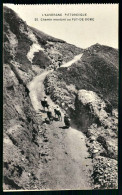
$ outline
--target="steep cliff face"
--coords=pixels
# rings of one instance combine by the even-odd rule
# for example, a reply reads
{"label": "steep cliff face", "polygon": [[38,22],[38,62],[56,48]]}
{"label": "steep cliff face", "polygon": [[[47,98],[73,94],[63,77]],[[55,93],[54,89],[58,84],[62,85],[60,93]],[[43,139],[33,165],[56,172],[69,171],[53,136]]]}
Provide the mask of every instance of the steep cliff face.
{"label": "steep cliff face", "polygon": [[[72,57],[76,54],[81,52],[82,50],[63,41],[56,39],[45,34],[30,27],[12,10],[4,6],[4,20],[3,24],[4,32],[4,53],[3,76],[4,90],[3,95],[4,101],[3,107],[4,111],[3,122],[4,127],[3,154],[3,174],[4,176],[3,181],[4,185],[3,188],[7,190],[12,189],[37,189],[42,188],[42,180],[40,181],[40,175],[38,175],[38,170],[43,171],[43,164],[47,162],[47,136],[45,131],[45,127],[42,122],[42,116],[37,117],[35,112],[32,106],[27,85],[37,74],[43,72],[44,68],[49,67],[53,62],[53,67],[57,62],[58,56],[64,53],[66,48],[71,47],[72,52],[69,56],[69,52],[65,53],[65,61]],[[46,155],[43,155],[40,161],[40,153],[46,153]]]}
{"label": "steep cliff face", "polygon": [[18,78],[18,76],[11,67],[10,64],[4,64],[4,119],[3,123],[4,125],[4,131],[3,135],[4,135],[3,158],[3,162],[4,170],[3,168],[4,180],[4,189],[27,189],[30,184],[30,179],[29,174],[33,173],[33,178],[36,170],[33,165],[38,165],[39,155],[38,132],[39,130],[37,121],[35,117],[35,113],[31,105],[30,98],[29,100],[27,88],[22,84]]}
{"label": "steep cliff face", "polygon": [[[38,144],[36,138],[37,133],[38,135],[38,128],[36,124],[36,120],[34,116],[34,110],[32,109],[30,100],[28,96],[28,90],[25,84],[29,80],[35,75],[31,68],[31,65],[29,61],[26,56],[27,51],[25,50],[29,49],[30,41],[31,40],[27,39],[27,47],[24,47],[23,44],[25,36],[21,37],[22,34],[19,28],[19,21],[23,23],[11,9],[5,8],[4,11],[4,63],[3,69],[4,87],[4,119],[3,123],[4,125],[4,133],[3,160],[4,188],[7,189],[24,189],[29,186],[30,180],[28,174],[33,172],[33,165],[34,161],[37,165],[38,159]],[[23,47],[23,49],[23,53],[19,50],[20,48],[18,47]],[[23,62],[24,56],[25,58],[24,64],[20,64]],[[23,55],[20,58],[19,54]],[[28,76],[29,70],[30,74]]]}

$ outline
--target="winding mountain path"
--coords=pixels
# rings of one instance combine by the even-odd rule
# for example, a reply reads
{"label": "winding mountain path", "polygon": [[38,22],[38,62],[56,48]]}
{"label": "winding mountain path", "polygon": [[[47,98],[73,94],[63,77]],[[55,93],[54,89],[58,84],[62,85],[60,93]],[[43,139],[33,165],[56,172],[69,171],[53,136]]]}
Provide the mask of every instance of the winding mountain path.
{"label": "winding mountain path", "polygon": [[79,58],[81,58],[83,54],[78,54],[80,55],[76,55],[73,60],[70,61],[60,66],[63,67],[69,67],[70,66],[77,61],[81,59]]}
{"label": "winding mountain path", "polygon": [[[85,137],[83,133],[71,127],[68,129],[64,129],[64,121],[53,121],[53,124],[44,124],[46,129],[47,143],[46,147],[51,151],[47,154],[49,158],[44,165],[42,169],[41,162],[40,163],[40,167],[38,171],[37,175],[40,175],[41,189],[59,189],[57,190],[66,189],[92,189],[91,184],[91,180],[90,176],[92,172],[92,163],[89,157],[89,153],[87,152],[87,148],[85,142]],[[37,113],[38,118],[41,114],[43,119],[47,117],[46,113],[40,112],[42,108],[40,101],[45,95],[44,87],[43,83],[45,78],[47,74],[53,71],[50,71],[44,71],[41,75],[37,76],[29,83],[28,87],[30,91],[30,96],[33,106]],[[77,55],[73,60],[60,67],[66,67],[77,61],[81,55],[80,54],[78,58]],[[49,96],[47,98],[49,103],[53,110],[53,106],[56,106]],[[63,116],[63,110],[62,113]]]}

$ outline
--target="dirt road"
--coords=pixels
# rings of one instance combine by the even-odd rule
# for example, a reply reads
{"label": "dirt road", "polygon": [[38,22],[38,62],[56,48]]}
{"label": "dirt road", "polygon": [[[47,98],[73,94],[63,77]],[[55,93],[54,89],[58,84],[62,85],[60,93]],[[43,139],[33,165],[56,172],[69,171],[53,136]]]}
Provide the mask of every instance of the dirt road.
{"label": "dirt road", "polygon": [[[39,179],[40,176],[41,188],[46,189],[59,189],[57,190],[66,189],[92,189],[91,184],[91,180],[90,176],[92,172],[92,163],[89,157],[89,153],[87,152],[87,148],[85,142],[85,137],[83,133],[77,130],[70,127],[69,129],[64,129],[64,121],[53,121],[53,124],[45,124],[46,136],[46,143],[44,143],[48,150],[48,154],[42,154],[48,156],[42,168],[41,161],[40,166],[37,175]],[[43,82],[47,74],[52,71],[45,71],[40,75],[34,78],[30,83],[28,87],[30,91],[30,96],[33,106],[36,111],[38,116],[42,114],[43,119],[48,116],[44,113],[39,111],[42,107],[40,101],[45,95]],[[56,105],[52,101],[49,96],[47,98],[49,103],[52,107]],[[42,147],[44,147],[43,145],[42,143]],[[63,110],[62,113],[63,116]]]}

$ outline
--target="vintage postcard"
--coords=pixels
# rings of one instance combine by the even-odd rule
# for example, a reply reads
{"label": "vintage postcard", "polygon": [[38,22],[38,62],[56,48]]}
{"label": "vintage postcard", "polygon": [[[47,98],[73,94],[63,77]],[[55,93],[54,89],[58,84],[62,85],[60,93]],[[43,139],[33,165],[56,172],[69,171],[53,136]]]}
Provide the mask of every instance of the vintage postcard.
{"label": "vintage postcard", "polygon": [[3,191],[44,190],[82,190],[105,189],[118,189],[118,83],[118,4],[71,4],[39,5],[3,4],[3,57],[4,61],[3,66],[3,107],[4,111],[3,120]]}

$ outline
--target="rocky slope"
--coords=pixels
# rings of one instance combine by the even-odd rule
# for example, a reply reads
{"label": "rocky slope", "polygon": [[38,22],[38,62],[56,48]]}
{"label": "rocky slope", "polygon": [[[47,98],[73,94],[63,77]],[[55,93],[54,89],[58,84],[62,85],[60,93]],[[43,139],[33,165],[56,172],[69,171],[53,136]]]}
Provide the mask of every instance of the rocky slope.
{"label": "rocky slope", "polygon": [[[52,73],[46,76],[45,82],[46,93],[50,95],[54,102],[60,105],[70,116],[72,120],[72,126],[76,126],[79,130],[85,133],[87,137],[87,143],[88,149],[93,159],[94,165],[94,172],[93,176],[96,188],[117,188],[117,157],[118,151],[117,147],[118,143],[118,115],[117,111],[118,93],[118,54],[117,50],[110,47],[100,45],[96,44],[85,50],[80,60],[69,67],[63,67]],[[113,175],[109,174],[113,171]],[[97,163],[99,164],[97,167]]]}
{"label": "rocky slope", "polygon": [[[3,66],[4,92],[4,102],[3,106],[4,110],[3,123],[4,127],[3,154],[3,182],[3,186],[4,190],[29,189],[37,189],[44,188],[44,176],[43,172],[44,166],[49,160],[48,136],[48,132],[50,129],[50,127],[46,127],[43,123],[43,119],[41,116],[37,116],[31,102],[29,95],[29,91],[27,85],[36,75],[42,73],[46,67],[50,67],[50,65],[56,66],[57,60],[59,56],[63,56],[65,54],[64,62],[72,59],[75,55],[80,53],[83,50],[63,41],[56,39],[45,34],[30,27],[12,10],[4,6],[4,19],[3,23],[4,33],[4,62]],[[37,174],[39,169],[43,176],[40,180],[40,175]],[[65,53],[65,48],[66,49],[72,50]]]}
{"label": "rocky slope", "polygon": [[[46,56],[48,56],[51,62],[51,67],[58,65],[58,59],[60,58],[62,60],[62,64],[71,60],[72,60],[75,55],[82,53],[83,49],[77,47],[71,44],[67,44],[65,41],[58,39],[55,38],[45,34],[41,32],[36,29],[31,27],[31,28],[36,37],[37,35],[38,42],[41,44],[45,51]],[[39,65],[42,60],[42,58],[41,53],[36,54],[35,52],[35,58],[33,60],[34,65],[38,60],[38,63]],[[45,60],[44,61],[45,63]]]}
{"label": "rocky slope", "polygon": [[[57,71],[58,72],[53,72],[48,78],[48,79],[50,83],[52,79],[52,82],[61,87],[57,87],[59,88],[64,88],[65,89],[67,86],[74,85],[77,91],[78,90],[83,89],[90,90],[94,91],[106,101],[109,101],[111,105],[115,108],[117,107],[118,97],[118,54],[117,50],[109,47],[96,44],[96,45],[92,46],[86,50],[84,52],[82,58],[71,66],[67,68],[62,68]],[[53,90],[53,93],[55,93],[55,90]],[[51,87],[49,90],[52,90]],[[47,92],[48,94],[48,89],[47,88]],[[69,104],[70,102],[71,101],[67,102]],[[64,94],[65,94],[65,90],[64,90]],[[69,96],[70,95],[68,95],[67,100]],[[61,85],[60,83],[61,80]]]}
{"label": "rocky slope", "polygon": [[[72,174],[71,169],[74,171],[73,175],[77,178],[76,172],[80,173],[74,162],[81,168],[80,170],[82,173],[83,167],[79,162],[82,155],[87,157],[87,152],[84,143],[76,145],[72,136],[74,127],[85,133],[87,146],[94,165],[93,170],[94,188],[117,188],[117,140],[118,136],[117,129],[117,123],[118,81],[118,51],[110,47],[104,46],[97,44],[90,47],[84,50],[59,39],[52,37],[29,26],[11,9],[4,7],[4,62],[3,66],[4,82],[4,118],[3,163],[4,168],[3,173],[4,189],[46,189],[54,185],[52,189],[56,189],[56,180],[60,187],[60,170],[55,170],[55,166],[51,164],[51,161],[58,165],[61,157],[58,153],[62,153],[64,164],[62,178],[67,179],[67,174],[70,173],[70,178],[72,183]],[[60,128],[61,123],[59,122],[48,125],[44,124],[44,113],[37,113],[32,104],[30,99],[28,85],[36,75],[57,67],[59,63],[59,57],[62,62],[62,67],[48,74],[44,82],[45,90],[46,94],[50,96],[54,103],[59,104],[63,111],[67,112],[71,118],[72,127],[68,132]],[[71,66],[63,67],[63,64],[72,60],[79,54],[82,54],[81,58],[70,63]],[[76,148],[83,146],[86,154],[80,151],[76,152],[72,149],[74,144]],[[36,93],[40,94],[37,104],[42,94],[38,87],[39,82],[34,89],[38,88]],[[79,134],[74,129],[74,134],[76,133],[76,140],[79,140]],[[61,179],[62,186],[66,186],[65,180]],[[64,166],[69,163],[70,169]],[[81,179],[85,188],[85,181]],[[58,173],[57,179],[54,172]],[[55,180],[51,177],[54,173]],[[78,185],[80,189],[80,184],[78,179]],[[81,155],[78,159],[77,154]],[[72,163],[69,161],[71,156]],[[71,183],[68,178],[68,183]],[[57,148],[54,147],[56,143]],[[56,149],[56,154],[54,152]]]}

